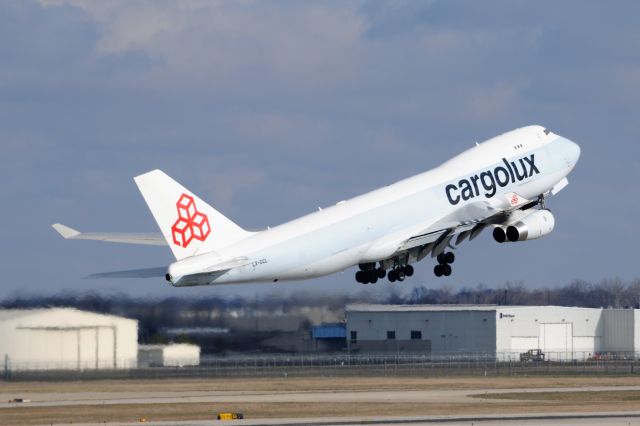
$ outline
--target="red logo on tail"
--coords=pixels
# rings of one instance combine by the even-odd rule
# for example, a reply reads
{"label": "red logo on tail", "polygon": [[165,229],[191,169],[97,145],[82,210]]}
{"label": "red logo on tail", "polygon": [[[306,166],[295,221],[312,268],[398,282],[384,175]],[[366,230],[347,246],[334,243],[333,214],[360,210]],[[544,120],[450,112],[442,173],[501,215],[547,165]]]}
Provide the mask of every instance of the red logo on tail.
{"label": "red logo on tail", "polygon": [[194,239],[201,241],[205,241],[211,231],[207,215],[197,211],[193,197],[183,193],[176,204],[178,212],[178,218],[171,228],[174,244],[186,248],[190,243]]}

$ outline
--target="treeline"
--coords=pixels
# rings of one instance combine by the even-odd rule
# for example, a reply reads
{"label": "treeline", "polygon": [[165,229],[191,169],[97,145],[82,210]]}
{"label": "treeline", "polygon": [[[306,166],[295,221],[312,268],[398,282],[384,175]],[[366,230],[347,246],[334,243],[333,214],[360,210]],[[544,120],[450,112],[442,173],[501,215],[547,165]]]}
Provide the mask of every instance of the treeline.
{"label": "treeline", "polygon": [[415,287],[407,297],[399,299],[398,303],[419,304],[486,304],[509,305],[549,305],[587,307],[596,308],[600,307],[623,308],[640,308],[640,278],[628,282],[618,279],[608,279],[597,282],[590,282],[583,280],[576,280],[566,285],[553,288],[529,288],[522,282],[508,282],[496,288],[488,288],[482,285],[471,288],[465,287],[455,291],[445,286],[438,289],[434,289],[423,287]]}
{"label": "treeline", "polygon": [[138,320],[139,341],[145,343],[165,343],[169,341],[187,341],[186,336],[167,336],[167,329],[185,327],[207,328],[216,327],[229,330],[234,333],[245,332],[249,328],[259,328],[254,325],[257,321],[262,332],[275,331],[279,329],[277,324],[273,325],[274,319],[284,318],[286,322],[295,321],[306,324],[306,329],[310,329],[311,324],[318,322],[317,317],[331,322],[342,321],[345,305],[356,301],[381,303],[383,301],[364,297],[348,296],[343,294],[323,295],[300,292],[286,295],[276,293],[265,296],[223,298],[215,296],[193,298],[171,297],[165,298],[133,297],[123,294],[107,296],[96,293],[76,293],[67,292],[56,295],[48,296],[19,296],[7,298],[0,302],[0,308],[9,309],[26,309],[56,307],[72,307],[82,310],[125,317]]}
{"label": "treeline", "polygon": [[486,304],[509,305],[550,305],[588,307],[640,308],[640,279],[626,282],[618,278],[596,282],[577,280],[565,285],[552,288],[531,288],[520,282],[511,282],[492,288],[481,285],[454,290],[446,285],[439,288],[416,287],[404,293],[401,286],[394,285],[389,293],[375,293],[364,290],[356,294],[321,294],[302,291],[285,294],[274,293],[267,296],[226,298],[213,296],[193,298],[166,298],[160,299],[136,298],[125,295],[108,296],[88,293],[81,294],[67,293],[51,296],[24,296],[10,297],[0,301],[0,307],[22,309],[44,307],[74,307],[79,309],[133,318],[138,320],[144,334],[153,335],[162,327],[201,326],[213,326],[228,327],[232,320],[244,317],[259,318],[297,316],[308,316],[312,323],[343,318],[345,306],[350,303],[413,304]]}

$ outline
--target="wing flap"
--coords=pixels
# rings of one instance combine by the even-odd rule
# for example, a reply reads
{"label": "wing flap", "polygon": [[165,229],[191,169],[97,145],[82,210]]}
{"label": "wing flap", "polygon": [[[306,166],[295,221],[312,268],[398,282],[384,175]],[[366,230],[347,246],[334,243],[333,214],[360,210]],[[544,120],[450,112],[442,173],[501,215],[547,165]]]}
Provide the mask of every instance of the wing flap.
{"label": "wing flap", "polygon": [[167,244],[163,236],[159,233],[110,233],[92,232],[88,233],[82,232],[62,224],[56,223],[51,226],[65,239],[92,240],[119,243],[146,245],[151,245],[166,246]]}

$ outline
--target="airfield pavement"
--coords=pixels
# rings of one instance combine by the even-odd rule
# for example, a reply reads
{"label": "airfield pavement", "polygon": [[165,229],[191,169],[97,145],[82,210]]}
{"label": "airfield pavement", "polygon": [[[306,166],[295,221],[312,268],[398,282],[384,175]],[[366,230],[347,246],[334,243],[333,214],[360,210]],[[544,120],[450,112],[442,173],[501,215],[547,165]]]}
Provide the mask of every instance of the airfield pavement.
{"label": "airfield pavement", "polygon": [[[547,377],[479,377],[467,378],[347,377],[203,379],[175,379],[63,382],[0,382],[0,421],[0,425],[101,424],[139,424],[142,418],[146,424],[171,425],[233,424],[238,425],[280,424],[299,425],[401,424],[494,425],[580,425],[601,424],[640,425],[640,377],[625,376]],[[247,419],[224,422],[216,420],[216,414],[222,411],[242,412]],[[22,403],[7,402],[15,398],[25,398],[31,401]]]}

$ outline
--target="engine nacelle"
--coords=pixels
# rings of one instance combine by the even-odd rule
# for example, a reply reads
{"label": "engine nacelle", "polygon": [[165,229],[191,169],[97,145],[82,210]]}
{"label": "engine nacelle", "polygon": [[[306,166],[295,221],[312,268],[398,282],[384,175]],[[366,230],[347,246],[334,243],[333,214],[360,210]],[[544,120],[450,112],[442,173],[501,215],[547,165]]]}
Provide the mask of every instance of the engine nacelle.
{"label": "engine nacelle", "polygon": [[542,210],[535,210],[510,224],[496,227],[493,231],[493,237],[498,243],[521,241],[536,239],[548,234],[554,229],[555,221],[554,217],[549,210],[544,209]]}
{"label": "engine nacelle", "polygon": [[502,227],[495,227],[493,231],[493,237],[497,243],[503,243],[507,240],[506,233],[505,229]]}
{"label": "engine nacelle", "polygon": [[540,210],[537,210],[506,227],[506,240],[513,242],[537,239],[548,234],[554,229],[555,219],[552,213],[549,210],[544,209]]}

